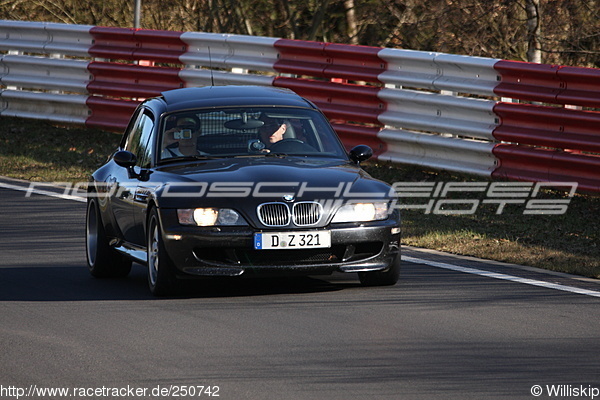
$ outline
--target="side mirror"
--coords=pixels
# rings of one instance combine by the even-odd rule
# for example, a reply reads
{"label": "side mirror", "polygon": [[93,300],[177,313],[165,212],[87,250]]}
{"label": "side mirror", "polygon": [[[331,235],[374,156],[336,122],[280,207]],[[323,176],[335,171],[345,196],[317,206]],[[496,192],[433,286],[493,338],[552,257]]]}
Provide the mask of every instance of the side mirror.
{"label": "side mirror", "polygon": [[137,157],[132,153],[128,151],[123,150],[117,152],[113,155],[113,159],[117,165],[128,169],[134,167],[137,161]]}
{"label": "side mirror", "polygon": [[134,178],[143,180],[141,175],[136,173],[134,170],[134,166],[136,165],[137,161],[137,157],[132,153],[128,151],[123,150],[117,152],[113,155],[113,159],[117,165],[127,169],[129,179],[134,179]]}
{"label": "side mirror", "polygon": [[363,145],[358,145],[351,149],[349,153],[349,157],[354,163],[359,164],[359,163],[367,160],[373,156],[373,151],[369,146]]}

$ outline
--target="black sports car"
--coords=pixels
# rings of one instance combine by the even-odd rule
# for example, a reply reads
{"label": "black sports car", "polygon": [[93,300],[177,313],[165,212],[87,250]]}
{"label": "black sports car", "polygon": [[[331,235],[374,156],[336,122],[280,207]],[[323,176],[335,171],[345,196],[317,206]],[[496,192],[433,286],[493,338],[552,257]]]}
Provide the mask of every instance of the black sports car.
{"label": "black sports car", "polygon": [[98,277],[126,276],[133,261],[147,265],[150,291],[157,295],[174,293],[179,278],[210,276],[241,276],[267,274],[329,275],[332,271],[357,272],[363,285],[394,285],[398,280],[400,264],[400,218],[390,186],[371,177],[357,166],[373,154],[368,146],[358,145],[347,154],[325,116],[310,102],[287,90],[245,86],[228,86],[180,89],[164,92],[158,97],[146,100],[135,110],[118,149],[106,164],[93,173],[89,187],[86,229],[87,260],[91,275]]}

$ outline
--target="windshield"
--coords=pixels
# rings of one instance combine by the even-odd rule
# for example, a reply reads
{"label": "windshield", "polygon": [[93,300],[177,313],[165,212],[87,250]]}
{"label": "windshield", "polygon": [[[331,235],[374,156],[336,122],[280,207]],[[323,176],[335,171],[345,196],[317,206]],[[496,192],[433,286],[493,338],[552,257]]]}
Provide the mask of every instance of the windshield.
{"label": "windshield", "polygon": [[210,158],[256,156],[285,155],[347,158],[345,151],[337,136],[323,115],[315,110],[289,107],[234,107],[229,108],[190,110],[168,114],[163,118],[160,141],[162,161],[193,157],[203,157]]}

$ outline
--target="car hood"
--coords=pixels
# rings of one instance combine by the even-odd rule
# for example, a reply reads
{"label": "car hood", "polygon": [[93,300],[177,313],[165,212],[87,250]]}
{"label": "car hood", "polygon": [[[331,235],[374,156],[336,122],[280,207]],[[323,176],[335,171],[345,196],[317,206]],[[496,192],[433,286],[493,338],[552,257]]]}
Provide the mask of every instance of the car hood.
{"label": "car hood", "polygon": [[156,194],[161,207],[177,208],[186,206],[195,207],[212,203],[224,207],[243,203],[253,208],[258,204],[271,201],[282,201],[284,196],[293,196],[293,200],[287,197],[287,201],[299,201],[333,199],[390,199],[390,186],[374,179],[357,166],[344,160],[337,160],[286,156],[282,157],[237,158],[200,161],[191,163],[167,165],[157,168],[151,176],[151,181],[162,184]]}

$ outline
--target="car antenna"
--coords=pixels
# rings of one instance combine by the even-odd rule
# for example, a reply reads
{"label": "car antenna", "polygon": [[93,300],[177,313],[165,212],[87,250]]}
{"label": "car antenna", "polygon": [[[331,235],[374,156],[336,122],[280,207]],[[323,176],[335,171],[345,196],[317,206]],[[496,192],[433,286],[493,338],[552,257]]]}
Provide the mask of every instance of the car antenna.
{"label": "car antenna", "polygon": [[212,59],[211,55],[210,46],[206,46],[208,47],[209,63],[210,72],[211,78],[211,86],[215,86],[214,81],[213,71],[212,66]]}

